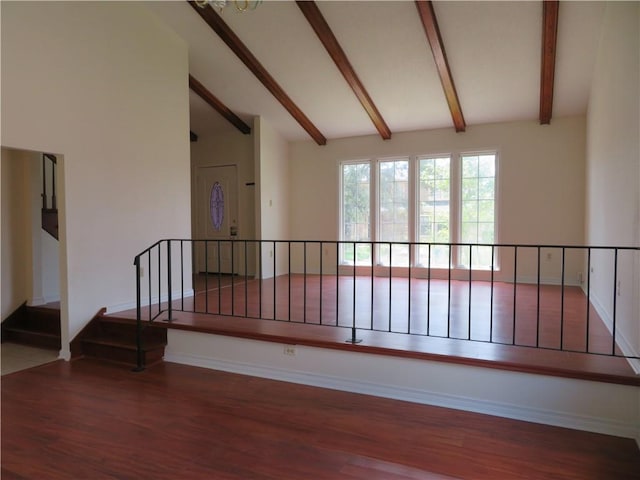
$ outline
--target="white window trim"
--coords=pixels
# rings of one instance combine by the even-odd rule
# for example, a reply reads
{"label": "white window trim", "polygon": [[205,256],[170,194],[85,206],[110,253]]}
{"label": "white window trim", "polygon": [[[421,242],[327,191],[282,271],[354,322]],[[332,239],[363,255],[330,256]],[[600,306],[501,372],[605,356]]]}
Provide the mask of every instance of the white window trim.
{"label": "white window trim", "polygon": [[[369,233],[370,241],[377,241],[380,237],[378,216],[379,218],[380,194],[378,187],[380,171],[379,164],[386,161],[409,160],[409,221],[408,230],[410,242],[416,242],[418,227],[417,205],[419,177],[417,173],[420,159],[450,157],[450,190],[449,194],[450,216],[450,228],[449,243],[460,243],[460,235],[462,195],[461,184],[462,180],[461,157],[469,155],[495,155],[494,228],[494,244],[499,243],[500,221],[500,214],[499,210],[501,190],[500,173],[500,148],[456,151],[449,152],[376,157],[368,157],[339,161],[338,178],[339,213],[338,218],[339,241],[343,241],[343,165],[369,163],[370,167],[370,204]],[[491,270],[467,268],[459,264],[457,249],[453,249],[451,270],[455,279],[466,278],[470,269],[474,276],[489,278]],[[376,275],[388,275],[389,266],[379,264],[378,248],[374,244],[371,252]],[[417,247],[414,248],[410,255],[414,263],[410,268],[415,277],[427,277],[427,266],[418,266],[415,262],[418,257]],[[431,278],[441,278],[449,269],[442,267],[431,267]],[[495,249],[494,272],[500,271],[500,249]],[[405,276],[409,267],[391,267],[392,271]],[[354,267],[339,258],[340,267]],[[356,270],[362,268],[367,270],[371,267],[360,267],[356,265]]]}

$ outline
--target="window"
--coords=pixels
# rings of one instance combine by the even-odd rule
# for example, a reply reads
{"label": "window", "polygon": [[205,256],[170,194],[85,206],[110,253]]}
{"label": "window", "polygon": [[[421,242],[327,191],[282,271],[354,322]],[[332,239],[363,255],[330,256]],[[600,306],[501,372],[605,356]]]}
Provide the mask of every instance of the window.
{"label": "window", "polygon": [[[342,165],[342,210],[341,215],[342,221],[341,240],[348,241],[371,241],[370,200],[370,163],[351,163]],[[370,245],[355,245],[355,250],[353,244],[342,244],[341,259],[343,263],[352,264],[371,264],[371,250]]]}
{"label": "window", "polygon": [[[451,238],[450,229],[450,157],[427,158],[418,158],[419,169],[418,178],[418,230],[417,241],[427,243],[449,243]],[[431,247],[425,246],[418,246],[418,266],[447,268],[449,260],[449,250],[447,246],[439,246],[435,245]]]}
{"label": "window", "polygon": [[[379,231],[378,240],[384,242],[409,242],[409,159],[399,159],[395,160],[384,160],[379,162],[379,180],[378,184],[379,200],[378,205]],[[409,250],[408,245],[393,245],[391,250],[389,245],[382,244],[379,248],[379,256],[378,263],[385,265],[404,266],[409,266]]]}
{"label": "window", "polygon": [[[447,268],[450,264],[464,268],[490,269],[494,261],[491,247],[475,245],[450,249],[445,243],[494,244],[496,240],[496,152],[470,154],[409,157],[345,163],[341,164],[341,240],[355,242],[355,246],[346,244],[341,249],[341,262],[350,265],[371,265],[372,259],[375,264],[387,266],[414,266],[418,267]],[[408,245],[393,245],[391,250],[384,242],[399,243],[408,242],[427,243],[432,245],[419,245],[412,252]],[[376,241],[383,242],[374,249],[360,242]]]}
{"label": "window", "polygon": [[[464,243],[493,244],[495,239],[495,153],[485,155],[462,155],[461,160],[462,173],[461,184],[461,230],[460,241]],[[491,248],[475,246],[470,249],[461,246],[460,257],[460,264],[468,268],[470,252],[472,268],[477,269],[488,269],[492,266]]]}

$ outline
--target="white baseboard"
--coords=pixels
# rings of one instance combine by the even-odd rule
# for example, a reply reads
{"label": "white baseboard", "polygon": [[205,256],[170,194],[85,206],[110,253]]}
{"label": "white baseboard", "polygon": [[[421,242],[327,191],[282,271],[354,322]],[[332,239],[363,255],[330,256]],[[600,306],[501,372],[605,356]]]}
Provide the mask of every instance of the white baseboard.
{"label": "white baseboard", "polygon": [[59,302],[60,300],[60,296],[58,295],[54,295],[50,296],[46,296],[38,297],[32,299],[28,302],[28,306],[39,306],[54,302]]}
{"label": "white baseboard", "polygon": [[[111,314],[116,313],[121,311],[130,310],[136,308],[136,302],[129,302],[125,303],[112,305],[106,307],[106,313]],[[168,302],[168,295],[166,294],[159,298],[157,297],[152,297],[151,300],[152,305],[155,305],[159,302]],[[185,290],[182,295],[185,298],[194,297],[194,289],[189,290]],[[174,301],[181,297],[178,293],[172,297]],[[143,301],[143,307],[149,302],[148,298]]]}
{"label": "white baseboard", "polygon": [[30,306],[38,306],[43,305],[47,303],[44,297],[36,297],[27,302],[27,305]]}
{"label": "white baseboard", "polygon": [[[407,387],[363,380],[351,377],[340,377],[312,371],[309,367],[304,371],[288,369],[262,363],[253,363],[171,351],[171,340],[165,356],[165,361],[229,372],[313,386],[381,397],[484,414],[537,423],[636,439],[640,446],[640,419],[634,422],[620,421],[616,419],[519,405],[515,402],[501,402],[429,389]],[[505,372],[505,384],[495,387],[507,390],[509,386],[509,378],[514,372]],[[568,379],[560,380],[554,377],[551,381],[565,381],[574,385],[583,381]],[[493,370],[489,374],[495,379],[499,371]],[[317,349],[331,355],[334,351]],[[602,388],[593,382],[593,388]],[[471,367],[455,366],[462,369]],[[581,390],[582,386],[576,387],[577,391]]]}
{"label": "white baseboard", "polygon": [[[553,277],[540,277],[540,285],[548,285],[561,286],[562,282],[561,278],[555,276]],[[517,281],[518,284],[537,284],[538,281],[537,277],[529,276],[518,276]],[[567,287],[572,287],[576,286],[580,287],[582,284],[577,279],[573,280],[569,280],[565,278],[565,283],[563,284]]]}
{"label": "white baseboard", "polygon": [[[594,308],[604,323],[610,334],[613,334],[613,319],[607,310],[600,301],[597,296],[590,294],[590,300]],[[616,343],[624,355],[628,357],[638,357],[640,355],[629,341],[622,331],[616,330]],[[636,375],[640,375],[640,360],[629,358],[627,360]]]}

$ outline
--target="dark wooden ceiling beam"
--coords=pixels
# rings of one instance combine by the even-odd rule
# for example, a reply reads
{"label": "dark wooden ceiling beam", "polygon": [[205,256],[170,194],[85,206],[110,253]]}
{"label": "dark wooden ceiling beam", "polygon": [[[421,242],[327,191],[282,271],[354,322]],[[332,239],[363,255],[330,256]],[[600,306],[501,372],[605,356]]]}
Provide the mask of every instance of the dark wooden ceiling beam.
{"label": "dark wooden ceiling beam", "polygon": [[251,128],[224,104],[196,79],[191,75],[189,75],[189,87],[206,102],[239,130],[244,134],[251,134]]}
{"label": "dark wooden ceiling beam", "polygon": [[558,0],[543,0],[542,43],[541,68],[540,93],[540,107],[539,120],[541,124],[549,124],[552,116],[555,68],[559,4]]}
{"label": "dark wooden ceiling beam", "polygon": [[329,54],[360,102],[372,121],[382,138],[386,140],[391,138],[391,132],[379,111],[354,70],[347,57],[325,19],[314,1],[296,1],[298,6],[315,32]]}
{"label": "dark wooden ceiling beam", "polygon": [[432,2],[426,1],[416,0],[416,4],[436,65],[445,95],[452,117],[456,132],[464,132],[466,127],[464,118],[453,79],[450,70]]}
{"label": "dark wooden ceiling beam", "polygon": [[260,63],[239,38],[221,18],[210,5],[204,8],[198,7],[194,1],[188,1],[193,8],[220,38],[226,44],[273,95],[315,141],[319,145],[326,145],[326,138],[290,98],[275,80]]}

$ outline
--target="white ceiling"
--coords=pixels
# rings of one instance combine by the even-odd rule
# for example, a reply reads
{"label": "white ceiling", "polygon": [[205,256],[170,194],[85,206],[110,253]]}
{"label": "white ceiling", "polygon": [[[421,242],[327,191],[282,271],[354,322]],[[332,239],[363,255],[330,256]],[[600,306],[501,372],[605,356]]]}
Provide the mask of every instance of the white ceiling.
{"label": "white ceiling", "polygon": [[[467,125],[539,118],[542,2],[474,2],[435,2],[434,7],[456,88]],[[454,127],[426,37],[413,1],[319,1],[318,6],[392,133],[413,130]],[[256,10],[240,13],[228,7],[222,15],[223,19],[327,139],[378,133],[376,129],[294,1],[264,1]],[[311,138],[247,68],[185,1],[143,3],[188,43],[191,74],[250,126],[253,116],[262,116],[289,141]],[[560,2],[553,117],[585,113],[604,6],[603,2]],[[195,94],[190,92],[191,130],[200,135],[234,128]]]}

